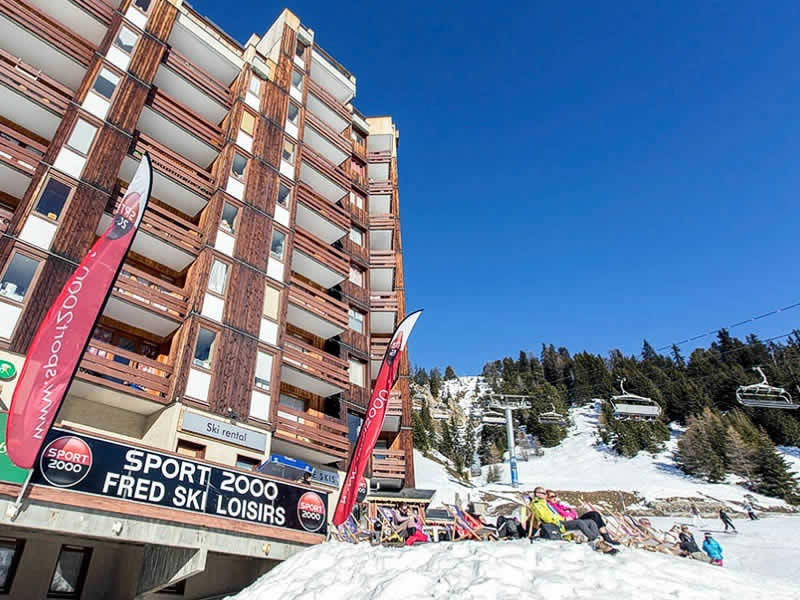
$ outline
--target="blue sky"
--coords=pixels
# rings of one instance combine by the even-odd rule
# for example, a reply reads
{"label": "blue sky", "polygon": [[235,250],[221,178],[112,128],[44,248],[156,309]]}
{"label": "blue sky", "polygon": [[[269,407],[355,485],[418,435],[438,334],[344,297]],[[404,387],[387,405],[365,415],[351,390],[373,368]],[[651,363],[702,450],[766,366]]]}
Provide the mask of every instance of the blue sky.
{"label": "blue sky", "polygon": [[[645,336],[655,347],[800,301],[797,270],[800,263],[798,194],[800,150],[800,38],[796,30],[800,9],[796,3],[601,3],[355,2],[313,1],[287,4],[316,34],[316,41],[358,77],[357,107],[367,115],[392,113],[401,131],[399,165],[407,308],[426,308],[411,341],[411,361],[425,367],[452,365],[461,374],[478,373],[485,362],[525,350],[539,352],[542,342],[604,354],[611,348],[637,353]],[[196,0],[191,4],[241,41],[264,31],[284,6],[255,0],[237,0],[235,11],[216,1]],[[800,327],[800,308],[732,331],[742,337],[751,330],[766,338]]]}

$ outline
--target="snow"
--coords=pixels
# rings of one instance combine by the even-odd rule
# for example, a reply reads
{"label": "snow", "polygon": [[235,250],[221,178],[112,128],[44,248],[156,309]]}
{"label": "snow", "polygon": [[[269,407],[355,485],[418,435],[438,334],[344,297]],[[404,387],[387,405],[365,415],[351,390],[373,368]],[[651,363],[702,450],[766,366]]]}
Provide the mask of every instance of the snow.
{"label": "snow", "polygon": [[[532,457],[526,462],[518,461],[520,489],[529,490],[538,485],[564,491],[580,491],[619,490],[637,492],[647,500],[674,497],[695,497],[699,500],[709,497],[723,501],[742,503],[744,494],[751,493],[757,505],[764,507],[784,506],[783,501],[749,492],[746,488],[731,482],[712,484],[686,475],[676,466],[673,456],[682,430],[677,426],[670,427],[672,435],[663,451],[655,455],[640,452],[635,458],[630,459],[618,456],[611,449],[599,442],[597,425],[602,400],[570,410],[571,425],[568,436],[558,447],[545,449],[542,457]],[[457,482],[447,475],[441,465],[427,459],[415,450],[416,487],[426,489],[438,489],[433,504],[452,502],[457,491],[464,498],[475,489]],[[473,480],[480,490],[510,491],[510,473],[507,463],[502,466],[502,480],[496,484],[484,484],[488,467],[483,466],[483,476]],[[784,454],[800,470],[800,455],[797,448],[784,449]]]}
{"label": "snow", "polygon": [[[800,549],[787,541],[776,547],[772,542],[778,535],[787,540],[796,540],[800,530],[800,517],[767,519],[749,524],[737,522],[742,531],[738,536],[716,536],[723,547],[726,567],[720,568],[689,559],[624,548],[614,557],[593,552],[589,545],[542,541],[484,542],[446,542],[403,548],[374,547],[364,543],[356,545],[330,542],[309,548],[282,563],[231,600],[345,600],[480,599],[544,599],[549,600],[626,598],[728,600],[734,598],[770,598],[774,600],[798,598]],[[753,556],[763,549],[770,549],[770,555]]]}

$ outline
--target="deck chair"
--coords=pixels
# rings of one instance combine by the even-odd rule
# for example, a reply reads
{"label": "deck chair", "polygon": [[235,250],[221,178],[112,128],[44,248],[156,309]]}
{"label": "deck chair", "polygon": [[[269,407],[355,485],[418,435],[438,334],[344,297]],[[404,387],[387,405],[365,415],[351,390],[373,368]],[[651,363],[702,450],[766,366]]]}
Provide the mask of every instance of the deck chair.
{"label": "deck chair", "polygon": [[339,528],[340,531],[344,540],[356,544],[360,541],[371,541],[373,537],[371,531],[364,531],[359,525],[351,513],[348,518]]}
{"label": "deck chair", "polygon": [[454,541],[468,539],[472,539],[480,541],[493,540],[498,540],[497,530],[485,525],[455,505],[451,505],[445,504],[444,506],[453,517],[454,521]]}
{"label": "deck chair", "polygon": [[378,506],[377,509],[378,520],[381,526],[380,533],[378,537],[378,543],[383,544],[403,544],[405,540],[403,535],[406,528],[404,525],[396,525],[393,510],[385,506]]}

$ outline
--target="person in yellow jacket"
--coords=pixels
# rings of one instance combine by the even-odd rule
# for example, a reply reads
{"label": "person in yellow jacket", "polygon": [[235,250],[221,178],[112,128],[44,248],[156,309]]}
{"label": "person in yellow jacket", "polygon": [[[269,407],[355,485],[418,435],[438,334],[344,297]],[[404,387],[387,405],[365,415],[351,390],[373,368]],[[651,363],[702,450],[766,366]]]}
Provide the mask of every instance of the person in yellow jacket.
{"label": "person in yellow jacket", "polygon": [[[595,540],[599,534],[597,526],[593,521],[580,519],[566,520],[547,504],[546,495],[546,490],[540,486],[534,489],[534,496],[527,508],[534,522],[538,523],[541,533],[548,534],[541,537],[555,538],[553,527],[542,527],[542,525],[550,525],[556,527],[559,533],[563,534],[567,531],[579,530],[586,536],[589,541]],[[536,529],[529,528],[531,535]]]}

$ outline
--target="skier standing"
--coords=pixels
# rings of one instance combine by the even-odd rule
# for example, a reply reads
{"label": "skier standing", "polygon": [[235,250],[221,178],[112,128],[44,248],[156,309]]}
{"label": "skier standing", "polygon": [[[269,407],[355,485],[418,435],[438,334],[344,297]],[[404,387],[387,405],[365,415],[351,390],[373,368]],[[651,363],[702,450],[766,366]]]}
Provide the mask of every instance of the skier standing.
{"label": "skier standing", "polygon": [[723,522],[725,529],[726,533],[730,527],[734,531],[732,532],[737,532],[736,528],[727,513],[725,513],[723,509],[720,509],[719,514],[720,518]]}
{"label": "skier standing", "polygon": [[758,518],[754,511],[753,507],[749,501],[745,501],[743,505],[744,510],[746,511],[750,520],[758,520]]}

